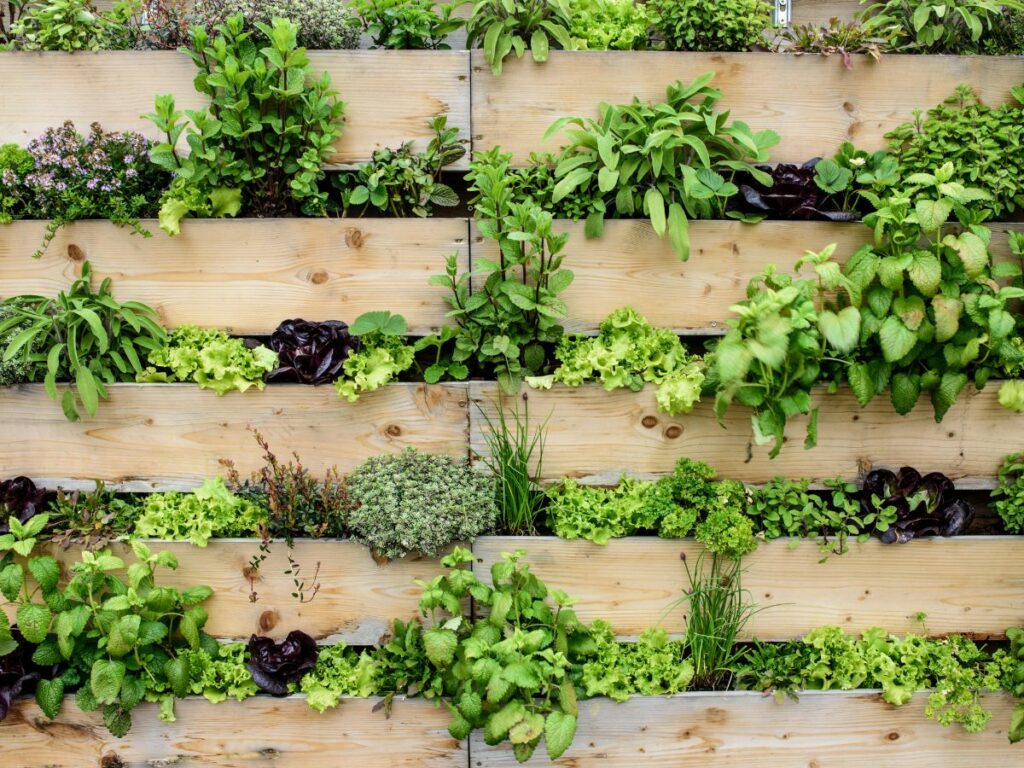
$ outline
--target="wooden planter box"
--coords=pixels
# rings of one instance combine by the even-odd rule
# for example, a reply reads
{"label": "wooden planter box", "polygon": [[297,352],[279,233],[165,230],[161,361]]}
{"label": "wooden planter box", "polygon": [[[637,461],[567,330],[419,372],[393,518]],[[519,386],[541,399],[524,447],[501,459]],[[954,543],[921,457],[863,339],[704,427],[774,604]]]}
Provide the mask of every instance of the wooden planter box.
{"label": "wooden planter box", "polygon": [[[913,633],[937,636],[958,633],[981,639],[1005,637],[1005,629],[1024,623],[1024,537],[988,536],[922,540],[903,546],[850,542],[850,552],[824,561],[816,542],[781,540],[765,544],[744,560],[744,586],[762,610],[753,617],[743,638],[776,641],[795,639],[824,624],[834,624],[853,634],[877,626],[898,634]],[[334,540],[298,540],[290,554],[300,565],[310,593],[314,572],[320,592],[308,603],[295,599],[293,579],[287,574],[289,549],[283,542],[273,542],[268,558],[254,574],[249,563],[259,551],[258,540],[214,540],[203,550],[185,542],[149,542],[154,551],[171,550],[178,558],[179,570],[161,572],[160,582],[183,589],[201,584],[214,588],[214,596],[204,605],[211,618],[205,630],[222,641],[246,640],[254,633],[281,639],[294,629],[301,629],[322,643],[379,644],[396,617],[406,621],[419,616],[417,579],[428,581],[445,571],[436,560],[411,557],[378,566],[364,545]],[[686,583],[682,552],[693,560],[702,549],[694,541],[636,537],[614,540],[605,547],[549,537],[484,537],[473,542],[474,568],[481,580],[490,581],[490,567],[505,552],[527,550],[526,561],[541,579],[578,600],[575,609],[584,621],[607,620],[621,639],[634,640],[646,629],[661,626],[677,637],[685,630],[686,606],[672,608]],[[78,561],[78,551],[54,552],[64,562]],[[116,553],[134,561],[126,546],[115,545]],[[918,611],[927,615],[923,623],[916,619]]]}
{"label": "wooden planter box", "polygon": [[[722,477],[761,484],[776,476],[822,481],[840,476],[853,480],[873,465],[902,466],[909,462],[923,471],[943,471],[963,489],[992,488],[1004,455],[1019,448],[1024,417],[1002,408],[997,401],[998,381],[979,392],[966,390],[941,423],[935,423],[931,404],[924,398],[908,416],[899,417],[886,396],[877,397],[867,408],[861,408],[847,388],[828,396],[822,388],[815,396],[820,407],[817,448],[803,450],[806,418],[790,419],[786,445],[776,459],[768,459],[769,446],[753,445],[749,410],[737,405],[730,408],[722,428],[714,417],[712,401],[700,402],[692,413],[674,418],[658,411],[652,385],[639,392],[622,389],[608,392],[596,384],[529,392],[531,418],[536,425],[547,419],[547,439],[541,478],[551,482],[569,476],[593,484],[614,485],[622,474],[652,476],[671,472],[679,458],[685,456],[710,463]],[[478,452],[485,451],[485,422],[474,413],[477,405],[494,415],[500,392],[493,383],[471,382],[471,447]],[[502,399],[510,409],[514,399]]]}
{"label": "wooden planter box", "polygon": [[29,258],[44,234],[45,222],[27,220],[0,227],[0,298],[22,294],[55,295],[80,274],[83,260],[89,259],[96,281],[112,276],[115,296],[150,303],[169,327],[184,324],[223,328],[234,334],[269,335],[284,319],[300,317],[310,320],[341,319],[350,323],[363,312],[386,309],[406,317],[412,335],[429,335],[446,322],[445,289],[428,285],[429,276],[443,273],[447,256],[457,254],[463,270],[470,268],[466,218],[401,219],[286,219],[187,220],[180,235],[172,238],[161,231],[156,220],[142,223],[153,235],[146,239],[104,221],[83,221],[61,228],[40,261]]}
{"label": "wooden planter box", "polygon": [[746,121],[754,130],[773,129],[782,140],[771,152],[771,161],[801,163],[814,156],[834,153],[843,141],[852,141],[861,149],[873,150],[885,147],[884,133],[913,118],[913,109],[928,109],[943,102],[960,82],[975,86],[984,104],[999,104],[1009,99],[1010,89],[1024,81],[1024,59],[1015,57],[885,55],[879,64],[864,55],[853,56],[853,70],[845,68],[840,56],[741,53],[589,52],[552,51],[548,62],[538,65],[529,58],[506,61],[501,77],[493,77],[481,51],[472,52],[472,121],[475,149],[482,150],[498,145],[514,155],[514,162],[525,165],[531,152],[557,150],[565,139],[557,135],[544,142],[542,138],[549,125],[561,116],[597,117],[597,102],[629,103],[634,96],[642,100],[663,101],[666,87],[677,80],[688,81],[710,71],[718,72],[712,84],[724,93],[718,107],[731,110],[732,119]]}
{"label": "wooden planter box", "polygon": [[19,700],[0,727],[0,752],[5,768],[152,768],[159,766],[188,766],[198,768],[339,768],[344,765],[365,768],[468,768],[468,744],[452,739],[447,731],[449,712],[423,699],[395,701],[390,719],[372,710],[380,699],[345,699],[341,706],[322,715],[309,708],[303,697],[274,698],[262,696],[241,702],[231,700],[214,705],[199,697],[176,702],[177,723],[160,723],[157,704],[143,704],[133,711],[133,728],[124,739],[113,738],[104,727],[99,713],[81,713],[70,696],[56,722],[47,720],[32,700]]}
{"label": "wooden planter box", "polygon": [[[810,768],[970,768],[1018,765],[1022,748],[1009,744],[1006,734],[1013,702],[1010,696],[992,695],[983,700],[994,716],[982,734],[968,734],[958,726],[944,727],[923,716],[927,693],[921,693],[901,709],[883,703],[876,691],[804,692],[798,701],[777,702],[758,693],[694,693],[668,698],[637,697],[619,705],[606,700],[581,701],[578,733],[570,750],[555,764],[575,768],[633,768],[640,765],[661,768],[794,768],[798,766]],[[517,765],[510,748],[485,746],[481,733],[473,733],[469,748],[473,767],[510,768]],[[551,765],[541,749],[529,765]]]}
{"label": "wooden planter box", "polygon": [[[820,250],[832,243],[838,244],[836,259],[842,262],[863,244],[871,242],[872,230],[863,224],[798,221],[765,221],[755,225],[723,220],[703,220],[690,222],[691,256],[685,263],[675,254],[667,237],[659,238],[646,220],[607,220],[602,238],[585,238],[584,223],[561,220],[556,223],[557,230],[570,233],[565,266],[574,272],[574,280],[563,296],[570,310],[565,325],[569,331],[593,332],[609,314],[620,307],[633,306],[655,326],[671,328],[684,335],[717,335],[725,332],[731,306],[746,298],[747,282],[772,264],[789,273],[806,250]],[[991,226],[994,231],[991,246],[996,259],[1011,259],[1006,232],[1024,230],[1022,223],[998,223]],[[471,258],[496,258],[497,244],[482,237],[472,223]]]}
{"label": "wooden planter box", "polygon": [[110,387],[110,399],[102,403],[98,415],[73,424],[65,419],[59,405],[48,398],[41,384],[0,389],[0,423],[10,426],[0,453],[4,476],[28,475],[43,487],[92,488],[92,479],[101,479],[123,490],[141,491],[192,488],[224,471],[220,459],[232,459],[243,477],[262,466],[261,452],[249,428],[258,429],[282,459],[297,451],[306,466],[320,475],[335,465],[344,475],[372,456],[409,447],[456,456],[466,456],[469,405],[466,385],[395,384],[362,396],[355,405],[337,397],[334,386],[275,385],[262,392],[230,393],[222,397],[191,384],[121,384]]}
{"label": "wooden planter box", "polygon": [[[619,705],[603,698],[580,702],[579,728],[573,745],[557,765],[579,768],[632,768],[638,764],[676,768],[723,766],[746,768],[839,768],[887,766],[966,768],[1016,765],[1021,747],[1008,744],[1006,729],[1014,702],[1006,695],[989,695],[983,703],[994,714],[983,734],[968,734],[958,726],[944,727],[924,718],[925,691],[901,708],[886,705],[874,691],[802,692],[799,702],[777,702],[758,693],[694,693],[671,697],[637,697]],[[453,740],[447,732],[448,711],[423,700],[396,700],[390,720],[372,709],[379,699],[345,699],[339,708],[321,715],[311,710],[300,696],[278,699],[260,697],[241,702],[229,701],[214,705],[196,697],[176,703],[177,723],[163,724],[157,718],[157,705],[143,704],[133,714],[133,729],[123,740],[110,736],[97,713],[81,713],[70,698],[56,722],[47,721],[33,701],[18,700],[1,728],[5,768],[141,768],[168,764],[224,768],[248,768],[264,764],[289,768],[334,768],[351,765],[363,768],[497,768],[517,765],[507,744],[488,748],[478,731],[466,743]],[[529,765],[549,765],[542,745]]]}
{"label": "wooden planter box", "polygon": [[[257,427],[280,454],[297,451],[315,473],[336,465],[344,474],[373,455],[409,447],[458,456],[484,452],[486,423],[475,408],[482,407],[492,415],[499,399],[497,386],[487,381],[436,385],[391,384],[350,404],[338,398],[332,386],[272,385],[262,392],[230,393],[221,398],[192,384],[115,384],[97,416],[72,424],[38,384],[0,389],[0,424],[17,425],[0,447],[0,464],[9,476],[24,474],[49,487],[88,487],[98,478],[122,489],[138,491],[193,487],[223,471],[219,460],[232,458],[244,475],[261,466],[260,452],[248,428]],[[811,451],[802,449],[804,420],[792,419],[789,444],[775,460],[768,459],[768,446],[753,446],[747,409],[732,407],[723,428],[715,420],[710,402],[700,403],[692,414],[672,418],[657,411],[654,389],[606,391],[593,384],[529,392],[533,423],[547,419],[547,442],[541,479],[550,482],[569,476],[594,484],[615,484],[621,475],[653,476],[670,472],[681,455],[708,462],[724,477],[761,484],[776,476],[805,477],[820,481],[842,476],[852,480],[874,465],[901,466],[911,460],[921,470],[942,470],[964,489],[992,488],[1003,456],[1018,447],[1024,417],[1005,410],[997,403],[997,384],[963,394],[941,424],[935,423],[929,402],[922,402],[908,417],[898,417],[884,396],[862,409],[846,388],[831,396],[820,390],[819,446]]]}
{"label": "wooden planter box", "polygon": [[[110,51],[95,53],[4,53],[1,60],[6,83],[0,98],[0,142],[26,143],[47,129],[72,119],[81,132],[96,120],[107,130],[135,130],[155,139],[162,138],[142,115],[152,112],[156,95],[174,94],[178,110],[203,108],[205,100],[194,88],[195,67],[188,57],[175,51]],[[318,51],[310,54],[313,70],[330,72],[332,85],[346,105],[344,131],[329,162],[333,164],[353,164],[368,160],[375,149],[398,146],[412,139],[423,148],[433,137],[428,123],[436,114],[447,113],[450,125],[460,128],[460,138],[470,138],[469,101],[469,53],[457,51]],[[452,167],[468,168],[468,156]]]}
{"label": "wooden planter box", "polygon": [[[816,542],[782,539],[762,545],[743,560],[743,586],[761,609],[747,625],[744,638],[777,641],[795,639],[822,625],[834,624],[853,634],[878,626],[896,634],[913,633],[937,636],[957,633],[982,638],[1004,638],[1006,629],[1024,623],[1024,537],[988,536],[916,540],[904,546],[851,540],[849,553],[829,556],[825,562]],[[503,553],[525,548],[532,573],[578,600],[574,608],[583,620],[605,619],[622,639],[636,639],[646,629],[660,625],[675,636],[685,631],[686,606],[669,609],[686,587],[686,573],[679,556],[685,552],[692,562],[702,548],[692,540],[668,540],[651,537],[631,537],[611,541],[606,547],[548,537],[481,537],[473,546],[477,570],[484,574]],[[927,614],[923,623],[915,619],[918,612]]]}

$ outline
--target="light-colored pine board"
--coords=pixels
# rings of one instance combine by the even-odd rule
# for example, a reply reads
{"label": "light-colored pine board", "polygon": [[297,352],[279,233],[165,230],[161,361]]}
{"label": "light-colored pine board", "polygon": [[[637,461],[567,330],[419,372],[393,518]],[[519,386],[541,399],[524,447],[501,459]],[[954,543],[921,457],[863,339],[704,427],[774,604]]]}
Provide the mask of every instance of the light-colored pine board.
{"label": "light-colored pine board", "polygon": [[[983,733],[971,735],[958,726],[943,727],[923,715],[928,693],[920,693],[900,709],[883,703],[877,692],[804,692],[798,701],[777,702],[758,693],[692,694],[669,698],[639,697],[618,705],[606,699],[580,702],[579,728],[571,749],[555,765],[577,768],[731,768],[932,768],[970,768],[1018,765],[1022,750],[1008,742],[1007,731],[1014,700],[1006,695],[985,695],[982,702],[994,715]],[[517,764],[508,745],[486,746],[479,731],[469,741],[473,764],[482,768],[511,768]],[[551,766],[541,747],[531,761],[530,766]]]}
{"label": "light-colored pine board", "polygon": [[[782,453],[774,460],[768,458],[769,446],[753,445],[749,409],[731,407],[722,428],[714,417],[711,400],[699,403],[692,414],[674,417],[658,412],[652,385],[637,393],[625,389],[608,392],[593,383],[577,389],[558,385],[549,391],[529,391],[531,420],[536,424],[548,419],[542,479],[550,482],[566,476],[597,484],[615,483],[622,473],[645,476],[669,473],[682,455],[707,462],[724,477],[760,484],[775,476],[804,477],[819,481],[840,476],[853,479],[873,464],[899,467],[910,461],[922,471],[943,471],[962,488],[991,488],[1004,455],[1020,449],[1024,418],[997,405],[998,381],[981,392],[966,391],[940,424],[935,423],[930,403],[924,398],[908,417],[897,416],[887,397],[879,397],[863,410],[846,388],[831,397],[820,389],[813,395],[820,408],[817,448],[804,450],[805,418],[791,419]],[[497,395],[496,384],[472,383],[471,448],[482,455],[486,450],[485,421],[474,412],[478,403],[493,414]]]}
{"label": "light-colored pine board", "polygon": [[[260,540],[213,540],[203,549],[184,542],[149,541],[152,552],[172,551],[178,559],[178,570],[159,569],[157,576],[159,584],[185,589],[202,584],[213,588],[214,596],[204,604],[210,618],[204,630],[218,639],[247,641],[253,633],[283,639],[291,630],[300,629],[322,643],[344,642],[354,646],[377,645],[390,630],[394,619],[408,620],[419,616],[418,603],[421,591],[414,579],[429,580],[445,571],[436,560],[412,557],[377,566],[366,547],[352,542],[297,540],[291,552],[284,542],[271,542],[269,555],[255,573],[250,567],[251,559],[260,553]],[[287,574],[289,553],[300,566],[301,578],[307,582],[306,603],[292,596],[295,591],[293,576]],[[74,548],[64,551],[54,547],[54,554],[67,565],[80,560],[80,550]],[[135,560],[128,546],[117,544],[112,549],[129,563]],[[311,600],[314,573],[320,589]],[[13,620],[12,607],[6,606],[5,610]],[[250,600],[253,589],[258,599]]]}
{"label": "light-colored pine board", "polygon": [[792,0],[792,24],[807,24],[828,25],[831,18],[837,18],[841,21],[852,21],[857,13],[866,7],[868,3],[862,4],[857,0]]}
{"label": "light-colored pine board", "polygon": [[261,452],[247,427],[259,428],[277,455],[287,458],[294,450],[313,472],[322,472],[335,465],[344,474],[372,456],[411,447],[460,457],[466,454],[467,396],[465,385],[436,386],[396,384],[365,395],[354,405],[338,398],[332,386],[276,385],[264,392],[230,393],[223,397],[189,384],[157,385],[124,384],[110,387],[111,399],[103,403],[97,416],[74,424],[65,419],[58,404],[49,400],[41,385],[28,385],[0,390],[0,424],[15,425],[0,449],[0,476],[28,475],[45,487],[91,487],[93,478],[104,480],[123,490],[154,490],[193,487],[223,471],[219,459],[232,459],[244,476],[262,465]]}
{"label": "light-colored pine board", "polygon": [[[608,220],[601,238],[586,239],[582,222],[557,221],[557,230],[570,233],[564,266],[574,273],[573,283],[563,295],[570,312],[565,324],[569,331],[592,332],[614,310],[628,305],[637,308],[654,326],[671,328],[682,334],[723,334],[731,305],[746,298],[747,282],[771,263],[789,272],[806,250],[819,250],[832,243],[838,244],[837,258],[843,260],[863,244],[871,241],[872,231],[861,223],[765,221],[753,226],[734,221],[697,221],[690,223],[691,255],[687,262],[680,261],[666,238],[658,238],[648,222],[636,220]],[[474,257],[494,258],[498,253],[494,241],[483,238],[473,225],[472,245]],[[996,257],[1008,257],[1009,253],[1005,232],[1023,225],[996,224],[992,245]]]}
{"label": "light-colored pine board", "polygon": [[[830,555],[825,562],[816,542],[780,540],[764,544],[744,559],[743,585],[761,611],[752,618],[742,637],[774,641],[798,638],[816,627],[833,623],[854,634],[876,625],[898,634],[910,632],[938,635],[965,633],[984,638],[1005,636],[1005,629],[1024,623],[1024,537],[966,537],[949,539],[921,539],[904,546],[852,541],[850,551],[842,556]],[[634,640],[650,627],[661,626],[675,636],[685,631],[686,606],[673,607],[687,583],[683,552],[692,565],[702,548],[696,542],[642,537],[613,540],[605,548],[585,541],[568,541],[550,537],[482,537],[473,544],[478,568],[485,572],[504,553],[526,548],[530,569],[551,587],[561,589],[578,601],[574,607],[583,620],[605,619],[620,637]],[[915,619],[919,611],[928,615],[923,625]]]}
{"label": "light-colored pine board", "polygon": [[474,146],[479,151],[498,145],[513,154],[516,164],[525,164],[531,151],[556,150],[566,140],[559,135],[543,142],[544,132],[555,119],[565,116],[596,117],[599,102],[628,103],[634,95],[643,100],[664,101],[666,86],[677,80],[689,81],[706,72],[718,72],[713,85],[724,93],[718,106],[757,129],[772,129],[781,135],[781,143],[771,150],[772,162],[802,162],[814,156],[834,153],[842,141],[850,140],[863,149],[882,149],[886,132],[912,118],[914,108],[926,109],[943,102],[960,82],[977,87],[984,102],[997,105],[1009,98],[1010,89],[1024,80],[1024,58],[886,55],[880,64],[856,55],[852,71],[845,68],[840,58],[756,53],[552,52],[547,63],[537,64],[528,56],[521,60],[507,60],[501,77],[493,77],[480,51],[473,51],[472,99]]}
{"label": "light-colored pine board", "polygon": [[[108,130],[136,130],[158,139],[154,125],[140,116],[153,111],[154,96],[174,93],[178,109],[201,109],[205,99],[192,86],[196,68],[184,54],[171,51],[89,53],[4,53],[1,61],[6,85],[0,95],[0,142],[26,143],[48,128],[72,119],[81,132],[97,120]],[[313,70],[330,72],[333,87],[346,104],[344,131],[329,162],[333,164],[353,164],[369,159],[374,150],[415,140],[422,148],[432,137],[428,122],[435,114],[448,113],[449,124],[460,128],[462,138],[469,139],[469,54],[457,51],[336,51],[311,53]],[[464,158],[457,167],[465,167],[469,160]]]}
{"label": "light-colored pine board", "polygon": [[55,295],[80,274],[83,260],[90,260],[96,285],[104,276],[112,277],[115,296],[150,303],[169,327],[187,323],[222,328],[236,334],[269,334],[286,318],[352,321],[362,313],[385,308],[405,316],[412,334],[429,335],[445,322],[445,289],[428,285],[429,276],[443,272],[447,255],[457,254],[464,270],[468,265],[467,221],[463,219],[310,219],[186,220],[178,237],[168,237],[153,220],[143,223],[153,236],[147,239],[103,221],[81,222],[62,228],[40,261],[29,258],[46,229],[43,222],[19,222],[0,228],[0,296],[27,294]]}
{"label": "light-colored pine board", "polygon": [[254,768],[265,765],[277,768],[337,768],[354,765],[363,768],[465,768],[468,759],[466,743],[453,740],[447,732],[448,712],[425,700],[396,700],[389,720],[382,711],[371,711],[380,699],[345,699],[339,708],[318,715],[300,696],[281,699],[266,697],[212,704],[198,697],[176,702],[177,723],[160,723],[156,704],[142,704],[132,713],[133,727],[124,739],[113,738],[103,726],[100,713],[82,713],[69,696],[55,722],[46,719],[33,701],[19,700],[0,727],[0,758],[6,768],[151,768],[170,765],[203,768]]}

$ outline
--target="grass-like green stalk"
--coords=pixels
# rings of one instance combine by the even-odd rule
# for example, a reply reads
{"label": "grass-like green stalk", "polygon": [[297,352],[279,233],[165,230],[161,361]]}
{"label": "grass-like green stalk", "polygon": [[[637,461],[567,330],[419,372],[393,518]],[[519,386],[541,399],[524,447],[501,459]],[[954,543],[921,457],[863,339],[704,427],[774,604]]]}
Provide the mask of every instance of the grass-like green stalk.
{"label": "grass-like green stalk", "polygon": [[687,651],[695,672],[691,687],[698,690],[724,690],[731,686],[735,667],[743,653],[743,648],[737,645],[737,639],[747,623],[759,610],[752,601],[749,591],[743,588],[741,562],[702,551],[692,569],[684,553],[683,559],[688,581],[688,591],[672,605],[674,609],[685,604],[688,608],[685,639]]}
{"label": "grass-like green stalk", "polygon": [[495,477],[498,514],[497,528],[500,532],[515,535],[533,535],[537,533],[536,521],[547,499],[535,478],[540,476],[546,438],[545,431],[547,420],[532,432],[530,426],[528,397],[524,394],[522,410],[517,402],[512,412],[507,414],[503,403],[499,403],[496,417],[492,418],[480,408],[481,415],[488,426],[485,435],[488,451],[481,459]]}

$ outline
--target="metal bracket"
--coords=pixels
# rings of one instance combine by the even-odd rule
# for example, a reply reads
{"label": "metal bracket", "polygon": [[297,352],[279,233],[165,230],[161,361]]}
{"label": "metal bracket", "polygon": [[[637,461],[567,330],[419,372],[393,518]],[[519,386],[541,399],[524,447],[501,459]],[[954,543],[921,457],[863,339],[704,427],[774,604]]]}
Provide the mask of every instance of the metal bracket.
{"label": "metal bracket", "polygon": [[776,26],[789,26],[792,21],[792,5],[795,0],[774,0],[774,8],[773,19]]}

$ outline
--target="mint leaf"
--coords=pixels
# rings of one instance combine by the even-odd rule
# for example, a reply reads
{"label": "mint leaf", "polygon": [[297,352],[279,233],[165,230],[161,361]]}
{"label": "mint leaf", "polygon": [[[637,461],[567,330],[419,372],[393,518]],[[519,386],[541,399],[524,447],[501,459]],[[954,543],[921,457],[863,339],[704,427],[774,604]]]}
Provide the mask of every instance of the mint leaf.
{"label": "mint leaf", "polygon": [[555,760],[562,756],[571,745],[576,733],[577,717],[555,710],[548,715],[545,724],[545,737],[547,752],[550,759]]}

